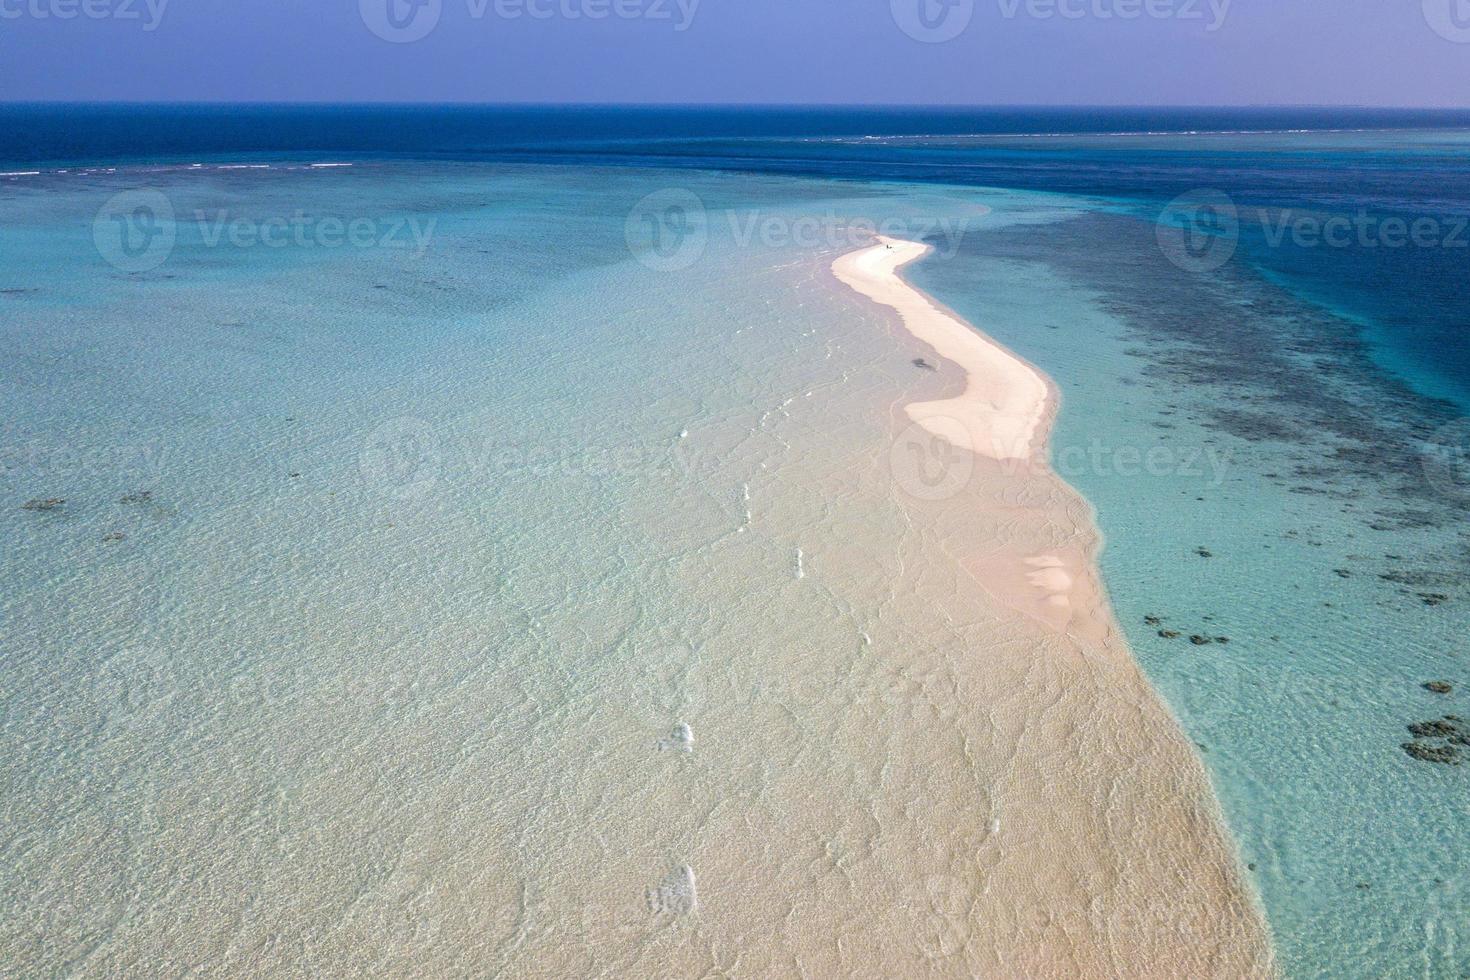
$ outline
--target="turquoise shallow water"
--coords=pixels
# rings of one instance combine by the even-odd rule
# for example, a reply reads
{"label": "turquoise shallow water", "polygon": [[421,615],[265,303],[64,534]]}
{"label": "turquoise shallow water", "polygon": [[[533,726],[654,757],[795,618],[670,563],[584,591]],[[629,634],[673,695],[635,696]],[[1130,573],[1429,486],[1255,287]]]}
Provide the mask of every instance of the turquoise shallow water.
{"label": "turquoise shallow water", "polygon": [[[858,458],[913,374],[888,337],[865,337],[823,283],[829,257],[864,241],[852,218],[935,242],[938,251],[912,279],[1050,373],[1066,399],[1053,449],[1058,470],[1098,506],[1107,583],[1140,660],[1202,750],[1292,976],[1450,976],[1467,969],[1466,770],[1410,760],[1405,727],[1466,706],[1463,505],[1457,485],[1425,476],[1422,448],[1455,414],[1384,375],[1351,326],[1283,292],[1245,263],[1212,277],[1180,276],[1153,245],[1154,227],[1113,202],[972,188],[582,167],[380,164],[342,169],[97,174],[5,185],[2,239],[3,578],[6,953],[35,972],[109,973],[150,957],[182,970],[199,948],[223,962],[301,963],[332,921],[363,969],[399,969],[417,942],[486,950],[507,968],[564,929],[595,928],[574,876],[536,865],[535,854],[578,855],[598,806],[648,805],[647,835],[626,848],[648,865],[626,892],[677,912],[694,888],[682,805],[781,786],[781,760],[743,758],[730,783],[690,790],[660,767],[693,743],[768,705],[764,684],[811,704],[842,682],[801,672],[824,642],[860,644],[866,610],[792,595],[812,548],[782,535],[710,560],[707,542],[739,541],[768,475],[851,465],[812,438],[830,435]],[[155,268],[129,272],[94,219],[116,193],[162,188],[179,222],[173,246]],[[437,917],[431,880],[446,874],[516,919]],[[306,239],[279,248],[212,238],[220,211],[249,230],[302,214]],[[793,766],[841,771],[841,745],[808,749],[812,733],[773,711]],[[790,527],[815,527],[848,486],[838,477],[798,494]],[[176,894],[207,898],[228,913],[153,920]],[[791,671],[762,677],[739,673],[747,643]],[[359,244],[341,244],[330,221],[365,222]],[[482,868],[520,861],[517,881],[484,880]],[[857,830],[825,848],[861,853],[866,837]],[[234,931],[230,918],[255,916],[262,933]],[[1436,696],[1420,685],[1442,677],[1458,692]]]}
{"label": "turquoise shallow water", "polygon": [[[1246,269],[1229,278],[1182,278],[1148,250],[1151,225],[1129,217],[1099,215],[1018,235],[979,236],[971,253],[918,271],[917,280],[1049,370],[1065,394],[1053,451],[1061,471],[1093,501],[1108,542],[1102,567],[1137,655],[1203,753],[1266,906],[1288,976],[1459,976],[1467,966],[1466,809],[1470,794],[1459,769],[1416,762],[1402,751],[1409,724],[1465,711],[1466,613],[1459,603],[1466,558],[1462,487],[1426,468],[1422,448],[1455,411],[1426,404],[1384,377],[1347,322],[1303,303]],[[1457,682],[1453,696],[1430,693],[1422,685],[1442,677]],[[1195,634],[1217,641],[1196,647]]]}
{"label": "turquoise shallow water", "polygon": [[[936,778],[850,754],[873,690],[914,682],[862,653],[865,637],[884,637],[881,610],[827,587],[836,504],[855,495],[905,382],[921,376],[890,337],[835,298],[825,267],[849,242],[783,236],[794,216],[932,211],[928,193],[688,174],[677,184],[709,207],[779,224],[747,241],[717,222],[690,261],[636,260],[638,202],[669,180],[613,170],[416,167],[105,176],[24,187],[7,195],[5,377],[4,709],[5,961],[22,973],[455,972],[655,972],[678,941],[701,969],[727,968],[731,909],[776,910],[788,891],[828,896],[817,908],[854,919],[881,840],[870,781]],[[185,216],[170,253],[155,268],[130,273],[91,250],[99,207],[138,184],[166,193],[177,216],[223,208],[251,223],[306,211],[316,220],[434,220],[433,246],[418,256],[392,247],[211,245]],[[908,920],[872,936],[902,935],[919,956],[958,949],[928,909],[963,901],[944,854],[932,854],[873,909]],[[853,817],[820,842],[798,817],[809,798]],[[900,518],[887,491],[863,515],[888,527]],[[925,820],[908,816],[897,833],[937,839]],[[680,929],[702,893],[709,919]],[[963,192],[940,196],[945,209],[968,208]]]}

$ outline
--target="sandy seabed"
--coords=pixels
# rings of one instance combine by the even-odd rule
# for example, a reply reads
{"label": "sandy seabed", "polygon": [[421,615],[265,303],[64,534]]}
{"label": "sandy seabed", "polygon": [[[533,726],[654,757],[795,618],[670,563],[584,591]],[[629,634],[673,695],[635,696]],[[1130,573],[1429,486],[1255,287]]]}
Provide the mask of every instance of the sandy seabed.
{"label": "sandy seabed", "polygon": [[[620,270],[590,304],[575,290],[524,311],[526,322],[716,323],[687,332],[688,401],[663,396],[633,420],[615,400],[603,450],[632,435],[678,449],[669,466],[632,467],[613,488],[604,474],[532,469],[440,488],[414,508],[383,494],[349,507],[324,489],[358,478],[360,435],[336,463],[318,458],[320,494],[208,507],[155,565],[179,576],[167,617],[148,606],[134,564],[49,587],[19,610],[23,642],[44,653],[16,683],[42,706],[23,718],[25,761],[6,770],[11,916],[0,936],[0,963],[17,974],[94,976],[1255,977],[1274,973],[1269,941],[1198,757],[1127,651],[1094,568],[1099,541],[1090,507],[1046,466],[1043,448],[1057,401],[1045,377],[900,280],[897,270],[923,247],[887,241],[840,263],[833,279],[830,256],[731,255],[698,289]],[[156,645],[119,652],[95,688],[57,683],[56,659],[104,645],[148,616],[160,618]],[[604,343],[558,366],[602,378],[622,349],[624,378],[646,379],[644,348]],[[116,625],[84,600],[119,595]],[[257,529],[241,553],[240,520]],[[219,495],[239,479],[222,468]]]}
{"label": "sandy seabed", "polygon": [[[932,251],[921,243],[887,239],[838,259],[832,270],[840,282],[897,313],[907,333],[964,372],[962,392],[902,406],[912,426],[898,437],[919,459],[945,443],[943,474],[915,484],[920,498],[910,513],[952,537],[943,545],[989,600],[1012,611],[1003,642],[988,642],[971,679],[993,725],[1011,737],[991,746],[1005,757],[977,760],[978,768],[1004,774],[990,789],[1016,817],[991,823],[977,871],[986,881],[967,913],[970,965],[1056,976],[1269,976],[1275,973],[1268,932],[1224,827],[1206,773],[1171,714],[1138,669],[1114,620],[1095,562],[1101,543],[1088,504],[1046,465],[1046,437],[1059,405],[1055,387],[1040,372],[904,281],[899,270]],[[974,509],[966,519],[954,521],[955,502]],[[963,581],[952,592],[970,592]]]}

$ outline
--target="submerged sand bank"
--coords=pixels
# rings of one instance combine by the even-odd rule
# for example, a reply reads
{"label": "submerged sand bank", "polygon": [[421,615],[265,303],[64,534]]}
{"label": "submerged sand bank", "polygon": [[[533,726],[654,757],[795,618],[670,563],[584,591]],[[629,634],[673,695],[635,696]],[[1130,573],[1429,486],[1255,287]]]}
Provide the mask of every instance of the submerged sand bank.
{"label": "submerged sand bank", "polygon": [[[988,790],[1014,817],[993,822],[976,857],[974,898],[966,913],[970,966],[1025,968],[1027,975],[1271,977],[1274,969],[1267,928],[1240,870],[1203,767],[1172,716],[1136,665],[1116,625],[1094,561],[1101,542],[1089,506],[1046,464],[1046,439],[1058,405],[1054,387],[1041,373],[902,280],[898,270],[930,251],[917,243],[882,238],[878,245],[841,257],[832,268],[839,281],[898,314],[907,332],[965,373],[961,394],[904,405],[904,415],[932,439],[976,457],[965,470],[968,479],[944,500],[914,499],[905,504],[919,537],[936,537],[992,603],[1010,611],[1011,622],[975,640],[975,660],[966,681],[991,743],[973,754],[978,772],[998,773]],[[933,594],[947,613],[971,587],[935,581]]]}

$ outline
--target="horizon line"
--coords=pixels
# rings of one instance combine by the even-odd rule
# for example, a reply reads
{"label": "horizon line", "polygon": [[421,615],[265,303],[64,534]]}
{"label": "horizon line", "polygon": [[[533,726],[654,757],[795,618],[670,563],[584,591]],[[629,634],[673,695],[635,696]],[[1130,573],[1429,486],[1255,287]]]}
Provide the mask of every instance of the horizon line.
{"label": "horizon line", "polygon": [[270,107],[485,108],[568,109],[587,108],[610,109],[862,110],[996,111],[1017,110],[1320,110],[1451,113],[1470,112],[1470,106],[1382,105],[1355,103],[1156,103],[1015,103],[731,102],[651,102],[416,100],[389,101],[375,100],[144,100],[112,99],[46,99],[0,100],[0,109],[31,106],[160,107]]}

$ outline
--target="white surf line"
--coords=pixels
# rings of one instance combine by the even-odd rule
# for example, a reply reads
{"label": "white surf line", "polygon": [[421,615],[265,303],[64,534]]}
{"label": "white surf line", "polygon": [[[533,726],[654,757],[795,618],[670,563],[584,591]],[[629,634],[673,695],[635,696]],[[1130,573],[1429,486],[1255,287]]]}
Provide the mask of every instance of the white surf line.
{"label": "white surf line", "polygon": [[899,269],[927,255],[933,248],[917,242],[881,237],[878,244],[840,257],[833,265],[833,273],[842,282],[873,301],[897,311],[908,331],[943,357],[960,365],[967,373],[967,390],[957,398],[907,405],[906,412],[913,421],[940,438],[995,460],[1029,460],[1042,449],[1042,434],[1053,392],[1045,377],[1027,363],[934,302],[899,276]]}

